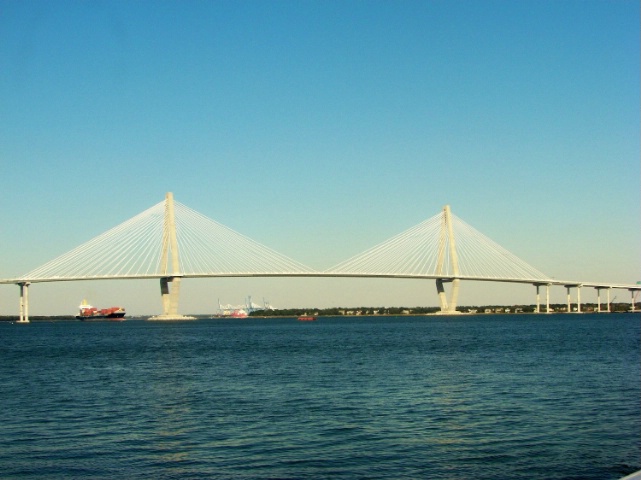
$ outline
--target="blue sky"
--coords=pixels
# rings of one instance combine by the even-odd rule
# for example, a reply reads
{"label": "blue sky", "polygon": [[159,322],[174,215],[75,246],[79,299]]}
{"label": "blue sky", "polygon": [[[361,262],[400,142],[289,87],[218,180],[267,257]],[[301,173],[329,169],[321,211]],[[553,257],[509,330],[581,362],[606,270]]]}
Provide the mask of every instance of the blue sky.
{"label": "blue sky", "polygon": [[[254,239],[315,268],[327,268],[438,213],[448,203],[456,215],[538,269],[556,278],[633,283],[641,279],[639,1],[319,1],[53,2],[0,0],[0,177],[2,184],[0,279],[20,275],[161,201],[170,190],[178,201]],[[279,306],[386,304],[436,305],[434,286],[425,284],[271,280],[201,281],[185,282],[182,304],[187,311],[205,312],[213,308],[211,298],[238,304],[248,293]],[[160,307],[156,283],[81,283],[31,287],[32,313],[72,312],[82,296],[91,296],[94,303],[117,303],[124,298],[135,313],[156,313]],[[463,286],[462,303],[533,302],[532,287]],[[17,287],[0,285],[0,314],[17,312]],[[565,301],[565,290],[558,289],[558,301]]]}

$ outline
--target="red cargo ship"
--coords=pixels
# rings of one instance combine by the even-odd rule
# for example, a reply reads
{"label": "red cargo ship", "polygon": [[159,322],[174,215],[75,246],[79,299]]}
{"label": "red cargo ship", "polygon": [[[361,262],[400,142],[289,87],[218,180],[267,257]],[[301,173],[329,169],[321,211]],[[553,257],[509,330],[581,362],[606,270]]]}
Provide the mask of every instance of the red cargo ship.
{"label": "red cargo ship", "polygon": [[125,309],[121,307],[112,307],[105,309],[98,309],[90,305],[84,299],[82,303],[79,307],[79,314],[75,317],[82,321],[96,321],[100,320],[119,321],[124,321]]}

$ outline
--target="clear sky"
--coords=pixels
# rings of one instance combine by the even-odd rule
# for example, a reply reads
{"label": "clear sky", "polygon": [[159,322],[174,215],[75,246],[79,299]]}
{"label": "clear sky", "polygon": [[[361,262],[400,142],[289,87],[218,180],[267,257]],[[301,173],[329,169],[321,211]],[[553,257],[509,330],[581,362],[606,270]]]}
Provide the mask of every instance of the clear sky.
{"label": "clear sky", "polygon": [[[630,283],[641,280],[640,64],[639,2],[635,0],[435,1],[0,1],[0,279],[21,275],[163,200],[166,191],[172,191],[179,202],[311,267],[324,269],[362,251],[438,213],[448,203],[457,216],[538,269],[555,278]],[[181,312],[208,313],[221,303],[241,303],[248,294],[278,306],[437,305],[434,282],[383,280],[186,280],[181,291]],[[84,296],[98,306],[123,303],[131,313],[159,313],[158,282],[126,281],[32,285],[30,292],[31,314],[71,314]],[[533,287],[462,283],[461,304],[534,302]],[[18,287],[0,285],[0,314],[18,313]],[[553,300],[565,301],[565,289],[556,288]],[[586,301],[595,301],[593,292],[584,292]]]}

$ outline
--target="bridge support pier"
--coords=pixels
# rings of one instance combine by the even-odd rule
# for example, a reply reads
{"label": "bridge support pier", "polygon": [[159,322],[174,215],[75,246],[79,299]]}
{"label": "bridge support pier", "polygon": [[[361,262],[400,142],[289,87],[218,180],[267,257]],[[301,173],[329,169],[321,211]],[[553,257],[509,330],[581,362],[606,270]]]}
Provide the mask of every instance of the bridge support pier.
{"label": "bridge support pier", "polygon": [[[163,308],[163,315],[177,315],[180,285],[180,278],[169,277],[160,279],[161,292]],[[173,284],[172,285],[171,291],[169,287],[169,283]]]}
{"label": "bridge support pier", "polygon": [[448,307],[448,305],[445,291],[444,287],[444,283],[443,279],[436,279],[436,287],[440,305],[441,312],[446,311]]}
{"label": "bridge support pier", "polygon": [[535,283],[534,285],[536,288],[536,314],[541,313],[540,304],[540,286],[546,285],[546,313],[550,313],[549,293],[550,285],[550,284]]}
{"label": "bridge support pier", "polygon": [[178,313],[178,305],[181,277],[164,277],[160,279],[160,286],[163,311],[161,315],[150,317],[149,320],[192,320],[196,318],[194,317],[182,315]]}
{"label": "bridge support pier", "polygon": [[[457,304],[460,279],[440,279],[436,279],[436,286],[440,304],[440,310],[439,314],[454,314],[461,313],[456,310]],[[444,282],[451,282],[452,284],[449,304],[448,302],[444,286]]]}
{"label": "bridge support pier", "polygon": [[597,291],[597,313],[602,313],[601,304],[601,296],[600,294],[602,289],[606,289],[607,293],[607,297],[606,310],[609,314],[610,310],[610,292],[611,288],[609,287],[594,287]]}
{"label": "bridge support pier", "polygon": [[29,282],[24,282],[18,284],[20,288],[20,311],[18,323],[29,323],[29,311],[28,292]]}
{"label": "bridge support pier", "polygon": [[582,285],[580,284],[575,284],[573,285],[565,285],[565,286],[567,290],[567,312],[571,314],[571,294],[570,296],[571,290],[569,290],[573,287],[577,288],[577,313],[581,313],[581,289]]}

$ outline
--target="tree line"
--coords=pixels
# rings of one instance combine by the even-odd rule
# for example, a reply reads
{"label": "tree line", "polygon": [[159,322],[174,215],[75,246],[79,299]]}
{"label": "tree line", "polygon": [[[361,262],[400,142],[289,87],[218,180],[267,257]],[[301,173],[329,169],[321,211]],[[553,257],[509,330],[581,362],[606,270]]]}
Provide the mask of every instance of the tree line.
{"label": "tree line", "polygon": [[[318,308],[261,309],[250,312],[249,316],[260,317],[320,316],[347,316],[370,315],[418,315],[433,314],[439,311],[440,307],[335,307],[322,309]],[[459,306],[456,310],[465,313],[534,313],[537,305],[516,305],[512,306],[498,305],[486,305],[484,306]],[[610,308],[612,312],[627,312],[631,310],[631,303],[611,303]],[[586,313],[597,310],[597,303],[581,303],[581,310]],[[551,311],[562,313],[567,309],[567,304],[550,304]],[[635,303],[635,311],[641,311],[641,303]],[[608,306],[602,302],[600,311],[605,312]],[[545,311],[546,305],[540,304],[541,313]],[[570,306],[576,309],[576,302]]]}

